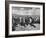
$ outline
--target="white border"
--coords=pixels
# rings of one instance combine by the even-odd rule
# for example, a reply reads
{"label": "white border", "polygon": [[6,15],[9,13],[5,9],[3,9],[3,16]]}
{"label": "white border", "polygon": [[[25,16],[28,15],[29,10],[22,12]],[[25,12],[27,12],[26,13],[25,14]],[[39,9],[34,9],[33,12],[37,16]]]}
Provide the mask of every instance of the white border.
{"label": "white border", "polygon": [[[42,5],[27,5],[23,4],[25,5],[21,4],[9,4],[9,35],[15,35],[26,34],[34,34],[39,33],[43,33],[43,9]],[[12,19],[12,9],[13,5],[15,7],[35,7],[40,8],[40,30],[28,31],[20,31],[18,32],[19,31],[14,31],[13,33],[12,28],[12,21],[11,23]]]}

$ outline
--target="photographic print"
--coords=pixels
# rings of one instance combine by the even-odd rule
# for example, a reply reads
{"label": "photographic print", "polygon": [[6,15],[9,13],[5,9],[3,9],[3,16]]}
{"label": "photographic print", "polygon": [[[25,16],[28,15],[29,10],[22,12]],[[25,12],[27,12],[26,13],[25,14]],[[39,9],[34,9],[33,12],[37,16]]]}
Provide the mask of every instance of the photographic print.
{"label": "photographic print", "polygon": [[44,28],[43,24],[44,26],[43,21],[44,23],[43,18],[43,5],[41,4],[36,5],[38,4],[29,4],[23,3],[25,4],[21,3],[23,4],[19,3],[12,4],[10,2],[9,7],[8,11],[9,9],[9,14],[8,19],[9,17],[8,24],[8,28],[9,32],[8,30],[9,35],[8,33],[9,36],[16,35],[14,36],[19,35],[17,36],[21,35],[19,36],[24,36],[24,33],[26,37],[26,35],[30,35],[29,36],[34,34],[35,35],[40,35],[41,34],[42,35],[44,31],[43,32]]}
{"label": "photographic print", "polygon": [[40,30],[40,8],[32,7],[12,7],[12,31],[27,31],[36,30]]}

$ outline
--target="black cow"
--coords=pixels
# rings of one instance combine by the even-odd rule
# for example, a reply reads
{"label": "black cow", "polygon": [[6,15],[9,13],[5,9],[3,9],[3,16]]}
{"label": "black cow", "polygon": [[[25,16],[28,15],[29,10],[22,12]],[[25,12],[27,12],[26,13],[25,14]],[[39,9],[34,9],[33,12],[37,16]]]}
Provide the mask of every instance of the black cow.
{"label": "black cow", "polygon": [[25,24],[23,20],[23,19],[22,17],[20,24],[21,26],[25,26]]}
{"label": "black cow", "polygon": [[28,23],[35,28],[36,26],[32,23],[34,23],[34,19],[31,17],[28,18],[31,19],[31,22]]}

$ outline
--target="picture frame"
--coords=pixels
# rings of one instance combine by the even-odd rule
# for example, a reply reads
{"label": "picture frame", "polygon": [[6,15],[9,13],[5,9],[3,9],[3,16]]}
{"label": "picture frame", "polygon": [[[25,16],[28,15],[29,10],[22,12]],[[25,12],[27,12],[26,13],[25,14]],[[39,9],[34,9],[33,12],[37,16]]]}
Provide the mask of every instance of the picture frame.
{"label": "picture frame", "polygon": [[[40,35],[45,35],[45,3],[42,3],[43,2],[5,1],[5,37],[41,36]],[[29,23],[27,23],[27,20],[26,20],[26,23],[25,22],[22,23],[19,29],[19,25],[18,24],[20,24],[20,22],[19,21],[17,22],[14,20],[14,21],[12,20],[14,16],[16,18],[16,17],[20,17],[26,19],[27,17],[30,17],[30,16],[33,17],[31,18],[31,23],[29,24]],[[34,22],[35,20],[37,20],[36,18],[33,22],[33,23],[32,23],[32,18],[34,19],[35,16],[37,18],[38,17],[38,19],[40,19],[40,21],[39,20],[37,22]],[[13,25],[14,21],[16,22],[15,24],[15,26]],[[26,25],[23,26],[23,23],[25,23]],[[27,28],[28,27],[28,24],[29,24],[30,29],[29,28]],[[34,15],[34,16],[31,16],[31,15]],[[21,20],[21,21],[24,21],[24,20]],[[16,23],[17,23],[17,26],[16,26]],[[35,28],[35,25],[37,28]],[[33,26],[32,24],[34,24]],[[16,14],[14,15],[14,14]],[[37,24],[37,23],[39,23]],[[16,27],[14,28],[14,27]],[[24,28],[24,27],[26,27]],[[16,28],[18,28],[16,29]],[[20,29],[21,28],[21,30]],[[22,14],[21,14],[22,13]],[[27,16],[27,17],[26,16]],[[40,18],[39,18],[40,17]],[[19,18],[18,18],[19,19]],[[12,21],[13,21],[13,22]],[[23,27],[22,26],[23,26]],[[23,28],[23,29],[22,29]]]}

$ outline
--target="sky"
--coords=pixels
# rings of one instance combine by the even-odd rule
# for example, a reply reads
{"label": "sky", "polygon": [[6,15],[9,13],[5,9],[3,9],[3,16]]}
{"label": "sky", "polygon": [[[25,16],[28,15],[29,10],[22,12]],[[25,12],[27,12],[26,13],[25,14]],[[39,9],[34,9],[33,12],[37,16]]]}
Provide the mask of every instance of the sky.
{"label": "sky", "polygon": [[40,8],[32,7],[28,8],[30,7],[13,7],[12,12],[12,14],[23,15],[40,15]]}

